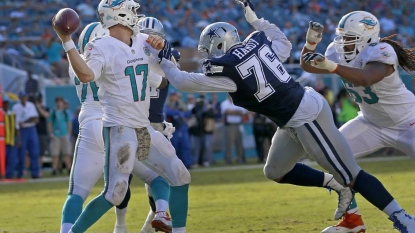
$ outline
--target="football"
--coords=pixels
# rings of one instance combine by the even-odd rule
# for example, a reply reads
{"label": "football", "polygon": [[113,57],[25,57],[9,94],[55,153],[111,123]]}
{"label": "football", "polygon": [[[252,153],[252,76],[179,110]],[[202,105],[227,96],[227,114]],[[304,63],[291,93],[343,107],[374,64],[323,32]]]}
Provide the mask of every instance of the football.
{"label": "football", "polygon": [[54,23],[55,28],[57,28],[61,33],[68,34],[72,34],[79,28],[80,24],[80,19],[78,15],[73,9],[69,8],[64,8],[59,11],[54,17],[53,23]]}

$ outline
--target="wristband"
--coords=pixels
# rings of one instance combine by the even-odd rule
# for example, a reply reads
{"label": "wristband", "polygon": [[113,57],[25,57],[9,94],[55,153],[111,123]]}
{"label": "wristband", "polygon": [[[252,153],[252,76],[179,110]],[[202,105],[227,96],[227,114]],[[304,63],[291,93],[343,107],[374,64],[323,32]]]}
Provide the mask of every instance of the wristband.
{"label": "wristband", "polygon": [[66,53],[70,50],[76,48],[75,44],[74,44],[73,40],[70,40],[62,44],[64,49]]}
{"label": "wristband", "polygon": [[306,42],[305,46],[308,50],[313,51],[315,51],[315,49],[317,45],[317,43],[313,44],[311,44],[308,42]]}
{"label": "wristband", "polygon": [[335,73],[338,67],[338,64],[332,61],[326,59],[326,68],[329,72],[334,73]]}

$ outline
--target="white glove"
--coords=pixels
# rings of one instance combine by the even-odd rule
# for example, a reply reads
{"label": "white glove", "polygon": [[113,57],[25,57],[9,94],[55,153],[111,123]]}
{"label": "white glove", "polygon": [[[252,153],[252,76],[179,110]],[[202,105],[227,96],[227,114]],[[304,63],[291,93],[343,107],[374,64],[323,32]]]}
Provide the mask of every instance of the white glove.
{"label": "white glove", "polygon": [[303,59],[305,63],[310,64],[310,65],[319,69],[322,69],[327,70],[330,72],[335,72],[338,66],[338,64],[328,59],[323,55],[319,53],[316,53],[308,52],[303,55]]}
{"label": "white glove", "polygon": [[255,21],[259,19],[254,11],[254,9],[252,3],[251,4],[250,0],[236,0],[237,3],[241,4],[244,8],[245,16],[247,21],[251,24]]}
{"label": "white glove", "polygon": [[165,128],[162,133],[164,135],[170,140],[173,136],[174,131],[175,133],[175,128],[171,123],[164,121],[163,123],[165,126]]}
{"label": "white glove", "polygon": [[310,21],[309,23],[309,27],[306,36],[306,43],[305,47],[309,50],[310,50],[314,51],[318,43],[321,42],[322,38],[322,34],[324,29],[324,26],[317,22]]}

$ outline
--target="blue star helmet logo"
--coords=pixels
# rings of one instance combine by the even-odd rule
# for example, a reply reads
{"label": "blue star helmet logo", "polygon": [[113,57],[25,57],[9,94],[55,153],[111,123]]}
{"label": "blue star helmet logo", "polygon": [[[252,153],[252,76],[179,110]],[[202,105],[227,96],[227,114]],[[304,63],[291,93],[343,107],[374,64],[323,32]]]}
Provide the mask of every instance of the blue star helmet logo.
{"label": "blue star helmet logo", "polygon": [[358,22],[360,22],[364,24],[365,24],[365,26],[369,27],[373,27],[377,25],[377,22],[370,18],[367,17],[362,20]]}
{"label": "blue star helmet logo", "polygon": [[217,30],[220,28],[216,28],[214,29],[210,28],[208,33],[205,35],[208,35],[211,42],[214,36],[215,37],[219,38],[221,37],[217,34]]}

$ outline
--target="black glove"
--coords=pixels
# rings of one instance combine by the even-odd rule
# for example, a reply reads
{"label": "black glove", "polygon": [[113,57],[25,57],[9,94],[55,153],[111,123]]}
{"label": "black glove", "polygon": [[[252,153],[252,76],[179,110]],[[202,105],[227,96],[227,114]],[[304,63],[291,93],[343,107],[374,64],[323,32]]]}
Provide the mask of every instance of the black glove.
{"label": "black glove", "polygon": [[170,43],[166,40],[164,40],[164,46],[161,51],[160,51],[158,55],[159,59],[159,63],[161,62],[163,58],[168,59],[166,60],[170,60],[172,55],[172,52]]}

